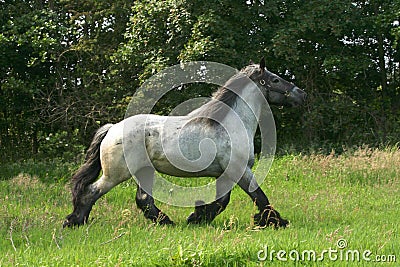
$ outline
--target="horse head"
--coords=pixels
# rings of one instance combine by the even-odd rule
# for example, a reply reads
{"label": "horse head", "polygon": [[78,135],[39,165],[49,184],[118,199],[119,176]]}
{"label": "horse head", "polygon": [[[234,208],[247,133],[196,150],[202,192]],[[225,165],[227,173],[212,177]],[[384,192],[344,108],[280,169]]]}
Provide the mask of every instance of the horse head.
{"label": "horse head", "polygon": [[304,104],[307,94],[302,90],[292,83],[287,81],[275,74],[267,70],[264,57],[262,58],[259,65],[253,64],[253,72],[250,77],[263,91],[266,98],[269,104],[273,105],[282,106],[295,107]]}

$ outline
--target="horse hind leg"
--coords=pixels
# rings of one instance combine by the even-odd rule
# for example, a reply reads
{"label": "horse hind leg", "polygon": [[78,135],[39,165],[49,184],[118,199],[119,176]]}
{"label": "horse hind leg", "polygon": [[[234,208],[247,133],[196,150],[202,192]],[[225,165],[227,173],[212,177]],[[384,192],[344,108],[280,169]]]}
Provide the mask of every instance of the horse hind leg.
{"label": "horse hind leg", "polygon": [[96,133],[87,152],[85,162],[73,176],[72,179],[72,196],[74,209],[72,214],[68,215],[63,225],[65,227],[70,227],[76,225],[80,225],[87,222],[88,216],[91,210],[91,206],[93,205],[99,194],[91,185],[98,177],[102,168],[100,157],[100,151],[101,145],[109,130],[112,126],[110,123],[100,128]]}
{"label": "horse hind leg", "polygon": [[202,201],[196,201],[195,205],[196,203],[195,211],[191,213],[187,219],[187,223],[191,224],[210,223],[214,220],[216,216],[220,214],[223,210],[224,211],[230,200],[230,197],[231,191],[230,191],[220,198],[208,204],[204,204],[204,202]]}
{"label": "horse hind leg", "polygon": [[89,215],[92,209],[92,207],[95,203],[97,199],[99,199],[102,195],[100,191],[95,188],[92,184],[87,186],[84,190],[82,190],[80,194],[75,196],[73,201],[74,209],[72,213],[66,217],[66,221],[64,222],[63,227],[69,227],[78,226],[88,223]]}
{"label": "horse hind leg", "polygon": [[147,193],[139,186],[138,185],[136,196],[136,202],[138,207],[143,211],[145,218],[152,220],[154,223],[162,225],[167,224],[174,224],[172,220],[164,213],[159,209],[158,209],[154,203],[154,199],[151,195]]}
{"label": "horse hind leg", "polygon": [[93,206],[97,200],[108,192],[114,187],[123,181],[127,180],[129,178],[121,179],[113,179],[109,176],[103,175],[97,181],[87,186],[84,191],[74,199],[74,210],[72,214],[68,215],[66,220],[63,226],[66,227],[66,226],[70,227],[75,225],[79,226],[88,222],[89,216]]}
{"label": "horse hind leg", "polygon": [[[120,183],[132,177],[125,163],[122,150],[119,146],[113,146],[107,149],[101,156],[101,166],[99,161],[94,171],[85,171],[85,168],[94,169],[90,164],[84,164],[74,177],[76,177],[72,179],[76,181],[72,191],[74,211],[69,215],[68,215],[63,225],[65,227],[79,226],[88,222],[89,216],[93,206],[98,199]],[[103,171],[102,176],[97,180],[96,180],[102,169]],[[79,181],[85,181],[84,183]]]}
{"label": "horse hind leg", "polygon": [[138,183],[136,197],[136,203],[139,208],[143,211],[145,218],[152,220],[153,222],[161,225],[168,224],[174,224],[172,220],[164,213],[159,209],[155,206],[154,199],[152,196],[152,190],[154,178],[154,169],[150,168],[144,168],[139,171],[135,174]]}
{"label": "horse hind leg", "polygon": [[[195,206],[196,204],[195,211],[191,213],[187,219],[187,223],[191,224],[210,223],[215,219],[215,217],[224,211],[229,203],[230,199],[231,192],[230,188],[233,187],[232,182],[226,179],[226,177],[221,177],[217,179],[216,186],[217,193],[216,200],[206,205],[203,201],[196,201]],[[227,186],[230,186],[228,191],[226,193]]]}
{"label": "horse hind leg", "polygon": [[100,163],[94,163],[89,161],[84,164],[77,172],[72,179],[73,183],[72,192],[73,212],[67,216],[65,221],[62,227],[69,227],[78,226],[87,223],[89,215],[93,205],[97,199],[101,196],[101,192],[93,186],[93,182],[97,179],[101,169]]}

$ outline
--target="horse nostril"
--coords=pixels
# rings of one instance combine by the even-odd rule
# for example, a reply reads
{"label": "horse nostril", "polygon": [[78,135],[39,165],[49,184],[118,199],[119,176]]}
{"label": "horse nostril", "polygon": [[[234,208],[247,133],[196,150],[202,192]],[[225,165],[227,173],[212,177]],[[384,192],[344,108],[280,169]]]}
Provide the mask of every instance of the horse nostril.
{"label": "horse nostril", "polygon": [[303,93],[303,100],[306,101],[307,99],[307,93]]}

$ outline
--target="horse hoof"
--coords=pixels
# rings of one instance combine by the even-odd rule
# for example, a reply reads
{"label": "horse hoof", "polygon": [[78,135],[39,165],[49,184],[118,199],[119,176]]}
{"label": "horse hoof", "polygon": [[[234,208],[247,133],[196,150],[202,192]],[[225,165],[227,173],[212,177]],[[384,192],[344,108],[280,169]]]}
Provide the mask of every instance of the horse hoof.
{"label": "horse hoof", "polygon": [[187,223],[190,224],[199,224],[200,222],[200,221],[196,213],[197,212],[193,212],[188,216],[187,221]]}
{"label": "horse hoof", "polygon": [[206,205],[203,201],[199,200],[195,202],[195,211],[190,214],[187,219],[187,223],[190,224],[198,224],[210,222],[212,221],[207,218],[207,207],[210,205]]}
{"label": "horse hoof", "polygon": [[67,220],[65,220],[63,224],[63,228],[67,228],[68,226],[68,228],[72,227],[72,224]]}
{"label": "horse hoof", "polygon": [[281,217],[279,213],[275,210],[271,208],[268,208],[264,210],[264,211],[254,215],[254,223],[256,226],[265,227],[271,226],[275,228],[279,228],[280,227],[285,228],[289,225],[289,221],[282,218]]}
{"label": "horse hoof", "polygon": [[158,217],[154,222],[159,225],[174,225],[175,223],[166,215],[162,213],[158,215]]}
{"label": "horse hoof", "polygon": [[277,227],[287,228],[285,227],[289,226],[290,222],[288,220],[281,218],[279,222],[278,223]]}
{"label": "horse hoof", "polygon": [[157,222],[159,225],[170,225],[174,226],[175,224],[173,221],[168,218],[166,219],[164,219]]}
{"label": "horse hoof", "polygon": [[63,224],[63,228],[73,228],[77,226],[78,228],[80,225],[80,224],[72,222],[68,220],[65,220]]}
{"label": "horse hoof", "polygon": [[71,214],[67,216],[66,219],[63,224],[63,228],[69,227],[67,228],[72,228],[76,226],[79,227],[79,226],[84,224],[86,221],[79,220],[78,216],[76,216],[75,214]]}

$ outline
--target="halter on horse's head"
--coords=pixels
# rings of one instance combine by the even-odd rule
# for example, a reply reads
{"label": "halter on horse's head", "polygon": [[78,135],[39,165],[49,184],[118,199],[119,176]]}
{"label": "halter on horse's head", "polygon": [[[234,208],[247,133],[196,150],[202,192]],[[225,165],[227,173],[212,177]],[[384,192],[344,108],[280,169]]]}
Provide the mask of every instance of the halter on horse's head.
{"label": "halter on horse's head", "polygon": [[246,73],[263,91],[266,98],[269,104],[273,105],[294,107],[302,105],[305,102],[307,94],[302,90],[295,85],[283,79],[277,75],[267,70],[265,66],[265,61],[263,57],[259,64],[252,64],[242,69],[242,72]]}

